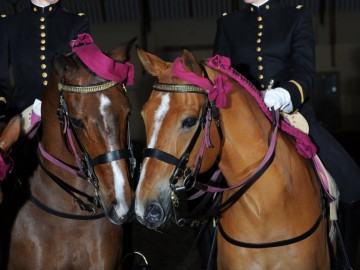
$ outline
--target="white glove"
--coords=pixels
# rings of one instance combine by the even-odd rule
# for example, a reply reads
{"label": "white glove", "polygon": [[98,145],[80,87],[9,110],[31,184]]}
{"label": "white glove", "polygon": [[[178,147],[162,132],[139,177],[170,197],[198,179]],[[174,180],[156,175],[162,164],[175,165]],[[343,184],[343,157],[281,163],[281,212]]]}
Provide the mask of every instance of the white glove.
{"label": "white glove", "polygon": [[279,87],[276,88],[268,90],[265,91],[264,100],[264,101],[268,108],[276,110],[280,109],[286,113],[290,113],[293,109],[293,104],[292,106],[291,98],[289,93],[286,89]]}

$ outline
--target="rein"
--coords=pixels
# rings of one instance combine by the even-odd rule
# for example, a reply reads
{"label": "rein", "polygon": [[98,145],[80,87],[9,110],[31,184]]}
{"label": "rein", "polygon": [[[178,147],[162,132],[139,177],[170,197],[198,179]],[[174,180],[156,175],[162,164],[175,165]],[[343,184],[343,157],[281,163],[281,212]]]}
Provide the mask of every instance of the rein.
{"label": "rein", "polygon": [[283,246],[293,244],[297,242],[301,241],[305,239],[315,232],[318,227],[326,216],[326,212],[324,208],[322,212],[319,216],[311,228],[304,233],[298,236],[289,239],[277,241],[266,243],[252,243],[242,242],[234,239],[229,236],[224,230],[219,220],[218,221],[218,227],[221,234],[225,240],[232,244],[240,247],[257,249],[262,248],[271,248]]}

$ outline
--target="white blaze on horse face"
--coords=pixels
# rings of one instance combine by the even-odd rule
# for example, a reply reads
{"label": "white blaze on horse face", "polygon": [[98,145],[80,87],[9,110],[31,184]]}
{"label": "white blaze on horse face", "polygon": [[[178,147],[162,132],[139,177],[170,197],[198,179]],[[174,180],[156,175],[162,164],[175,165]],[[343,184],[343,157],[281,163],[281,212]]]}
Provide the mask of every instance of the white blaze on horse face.
{"label": "white blaze on horse face", "polygon": [[164,119],[166,115],[169,110],[170,105],[170,95],[167,93],[161,97],[161,102],[159,108],[156,110],[153,123],[154,123],[154,127],[150,138],[151,138],[149,142],[148,148],[154,148],[157,137],[161,126]]}
{"label": "white blaze on horse face", "polygon": [[[151,123],[154,123],[154,127],[151,132],[150,137],[149,143],[147,147],[149,148],[153,148],[155,147],[155,143],[163,121],[170,108],[170,96],[167,92],[166,94],[162,95],[160,105],[157,109],[154,114],[154,119],[153,121],[147,120]],[[141,191],[142,183],[145,177],[146,170],[148,161],[148,159],[146,159],[143,163],[142,165],[141,174],[140,174],[138,187],[136,191],[136,195],[135,212],[137,215],[142,217],[144,214],[144,205],[140,202],[141,196]]]}
{"label": "white blaze on horse face", "polygon": [[[115,207],[117,214],[120,216],[127,214],[129,208],[124,205],[126,204],[121,203],[125,197],[125,192],[124,185],[125,187],[126,176],[123,172],[119,166],[117,161],[112,161],[111,164],[113,174],[115,194],[117,202],[118,202],[117,207]],[[112,121],[112,117],[110,117],[109,109],[108,109],[111,104],[110,99],[106,96],[102,94],[100,98],[100,104],[99,109],[101,114],[103,118],[105,130],[113,129],[112,125],[113,125]],[[110,151],[115,151],[111,146]]]}

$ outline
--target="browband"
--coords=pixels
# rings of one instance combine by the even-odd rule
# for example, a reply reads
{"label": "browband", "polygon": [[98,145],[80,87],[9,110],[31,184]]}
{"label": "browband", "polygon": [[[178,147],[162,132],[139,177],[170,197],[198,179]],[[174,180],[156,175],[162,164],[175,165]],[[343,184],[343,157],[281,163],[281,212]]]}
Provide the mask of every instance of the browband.
{"label": "browband", "polygon": [[203,88],[190,84],[168,84],[160,83],[156,82],[155,84],[154,82],[153,88],[154,90],[170,92],[176,92],[187,93],[185,92],[194,93],[199,93],[207,95],[208,93],[208,91]]}
{"label": "browband", "polygon": [[60,83],[58,83],[58,89],[59,91],[75,93],[82,93],[80,94],[92,93],[106,90],[118,84],[118,82],[110,81],[111,82],[107,82],[99,84],[86,86],[79,86],[71,85]]}

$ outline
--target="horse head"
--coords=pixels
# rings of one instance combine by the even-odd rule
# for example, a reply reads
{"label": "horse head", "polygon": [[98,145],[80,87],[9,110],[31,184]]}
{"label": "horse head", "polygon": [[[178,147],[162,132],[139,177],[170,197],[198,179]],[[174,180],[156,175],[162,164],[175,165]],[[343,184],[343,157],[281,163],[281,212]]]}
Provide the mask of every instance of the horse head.
{"label": "horse head", "polygon": [[[207,131],[203,130],[208,110],[210,109],[206,90],[202,89],[180,79],[172,74],[173,63],[167,62],[138,48],[138,55],[145,69],[159,80],[154,85],[152,93],[142,109],[142,116],[145,123],[147,147],[144,151],[144,159],[142,163],[139,182],[136,192],[135,212],[138,220],[145,225],[151,228],[156,228],[162,226],[174,217],[173,207],[177,189],[187,185],[191,185],[194,167],[196,163],[197,154],[201,148],[201,139],[208,131],[213,144],[203,150],[207,158],[202,161],[199,169],[194,169],[201,173],[208,170],[215,162],[220,145],[218,133],[215,123],[211,125]],[[190,51],[184,50],[181,60],[185,69],[198,76],[206,76],[205,71]]]}
{"label": "horse head", "polygon": [[[125,84],[130,81],[133,74],[132,66],[129,62],[129,52],[135,40],[134,39],[111,50],[104,54],[95,47],[95,51],[86,51],[87,45],[96,45],[91,42],[84,43],[84,46],[74,47],[71,54],[55,56],[53,62],[54,68],[57,74],[50,81],[44,96],[42,108],[42,118],[43,130],[41,142],[42,148],[65,164],[79,168],[78,174],[87,181],[68,182],[69,185],[76,185],[78,189],[94,192],[94,198],[98,200],[108,218],[115,224],[121,224],[133,218],[133,192],[130,186],[130,180],[129,161],[132,157],[128,121],[131,108],[126,92]],[[43,160],[50,170],[59,168],[47,160]],[[111,72],[102,70],[102,65],[107,65],[117,70]],[[86,48],[78,53],[74,48]],[[59,174],[70,175],[62,170]],[[90,189],[88,181],[92,183]]]}

